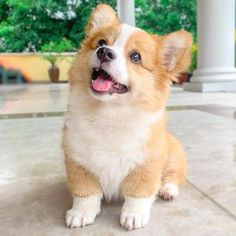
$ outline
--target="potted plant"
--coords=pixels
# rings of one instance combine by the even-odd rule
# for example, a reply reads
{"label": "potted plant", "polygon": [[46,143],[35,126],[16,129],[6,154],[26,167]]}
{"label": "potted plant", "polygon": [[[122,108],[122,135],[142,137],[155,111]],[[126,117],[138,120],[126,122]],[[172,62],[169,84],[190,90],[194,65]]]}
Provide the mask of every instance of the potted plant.
{"label": "potted plant", "polygon": [[185,82],[189,82],[190,77],[191,77],[194,70],[196,69],[197,65],[197,45],[195,44],[194,43],[191,49],[191,66],[190,64],[189,72],[184,72],[179,75],[178,80],[178,84],[181,84]]}
{"label": "potted plant", "polygon": [[49,62],[50,64],[50,66],[48,70],[48,74],[51,82],[53,83],[57,83],[59,82],[60,70],[58,66],[55,64],[59,61],[64,59],[64,57],[62,55],[63,52],[69,52],[74,50],[74,48],[71,42],[71,41],[68,40],[64,38],[61,41],[57,42],[50,42],[42,46],[40,51],[42,54],[43,58]]}
{"label": "potted plant", "polygon": [[54,83],[55,83],[59,82],[59,78],[60,72],[59,67],[55,64],[58,58],[57,57],[54,53],[54,55],[49,53],[48,55],[46,54],[44,54],[43,58],[48,61],[51,65],[48,70],[48,74],[51,82]]}

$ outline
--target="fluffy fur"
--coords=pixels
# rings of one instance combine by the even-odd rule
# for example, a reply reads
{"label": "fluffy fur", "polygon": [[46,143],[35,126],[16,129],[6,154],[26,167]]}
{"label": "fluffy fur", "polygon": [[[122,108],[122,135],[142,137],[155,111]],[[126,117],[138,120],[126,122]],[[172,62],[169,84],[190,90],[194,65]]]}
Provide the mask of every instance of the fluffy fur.
{"label": "fluffy fur", "polygon": [[[159,191],[162,198],[168,200],[173,199],[178,193],[178,186],[183,183],[186,175],[186,161],[181,145],[166,129],[165,103],[168,96],[171,81],[176,80],[179,73],[187,69],[190,62],[190,50],[192,42],[191,35],[183,30],[163,36],[151,35],[140,29],[121,24],[112,8],[101,3],[91,14],[86,30],[86,37],[70,70],[70,93],[68,109],[63,132],[63,144],[68,180],[71,192],[74,198],[74,204],[71,210],[67,212],[66,221],[68,227],[80,227],[93,222],[100,209],[101,196],[103,195],[107,200],[121,198],[125,200],[120,219],[121,225],[129,230],[142,227],[148,222],[151,206],[155,196]],[[100,66],[111,75],[114,80],[129,87],[129,92],[122,94],[98,94],[91,90],[90,86],[92,73],[92,68]],[[99,39],[105,39],[107,46],[115,52],[116,58],[112,61],[101,64],[96,55]],[[133,63],[130,59],[130,54],[136,50],[141,56],[141,63]]]}

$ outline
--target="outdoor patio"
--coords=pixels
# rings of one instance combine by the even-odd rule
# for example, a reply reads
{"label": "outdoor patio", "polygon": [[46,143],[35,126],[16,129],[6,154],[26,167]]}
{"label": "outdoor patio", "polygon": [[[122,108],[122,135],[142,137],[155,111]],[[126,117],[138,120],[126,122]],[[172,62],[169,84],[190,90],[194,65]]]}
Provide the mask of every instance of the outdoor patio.
{"label": "outdoor patio", "polygon": [[154,204],[149,224],[143,229],[127,232],[119,226],[119,218],[121,203],[115,203],[103,204],[102,212],[93,225],[80,229],[66,229],[64,221],[65,211],[71,207],[72,201],[67,188],[60,141],[64,113],[66,109],[68,89],[68,84],[44,84],[40,85],[26,85],[0,86],[0,163],[0,223],[0,234],[6,236],[14,235],[61,236],[71,235],[76,236],[116,236],[120,235],[165,236],[208,235],[221,236],[235,235],[236,229],[236,115],[236,92],[220,93],[194,93],[182,91],[181,87],[173,88],[168,102],[169,128],[183,143],[187,154],[189,166],[188,176],[186,184],[180,191],[180,196],[173,202],[165,202],[159,199]]}

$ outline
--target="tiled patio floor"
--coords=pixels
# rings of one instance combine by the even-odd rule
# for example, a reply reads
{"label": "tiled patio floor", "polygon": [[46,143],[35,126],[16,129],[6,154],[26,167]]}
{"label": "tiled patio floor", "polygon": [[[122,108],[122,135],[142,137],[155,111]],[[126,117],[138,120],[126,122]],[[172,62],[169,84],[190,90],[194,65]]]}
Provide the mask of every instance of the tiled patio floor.
{"label": "tiled patio floor", "polygon": [[67,101],[67,84],[45,85],[11,86],[0,87],[0,208],[0,235],[7,236],[70,236],[116,236],[120,235],[165,236],[193,236],[210,235],[219,236],[236,235],[236,120],[234,116],[236,108],[236,93],[192,93],[184,92],[179,88],[174,88],[168,103],[169,117],[169,128],[184,144],[189,164],[189,171],[187,183],[181,190],[180,197],[173,202],[164,202],[158,199],[154,204],[151,220],[145,228],[137,231],[127,232],[119,227],[119,216],[121,203],[104,203],[101,214],[93,225],[80,229],[66,229],[64,223],[64,213],[71,205],[71,198],[67,190],[62,153],[60,149],[60,140],[62,123]]}

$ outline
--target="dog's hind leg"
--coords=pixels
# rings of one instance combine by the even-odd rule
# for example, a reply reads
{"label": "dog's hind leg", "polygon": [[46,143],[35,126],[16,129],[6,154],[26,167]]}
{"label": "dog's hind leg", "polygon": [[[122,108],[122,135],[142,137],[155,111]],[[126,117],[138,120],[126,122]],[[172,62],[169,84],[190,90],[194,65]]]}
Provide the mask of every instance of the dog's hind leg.
{"label": "dog's hind leg", "polygon": [[178,197],[178,188],[180,184],[184,183],[186,175],[187,164],[186,161],[185,154],[181,145],[176,138],[175,138],[170,134],[168,134],[169,152],[169,156],[167,161],[164,167],[162,177],[162,183],[161,187],[159,191],[159,195],[162,199],[167,200],[173,200],[177,195]]}

